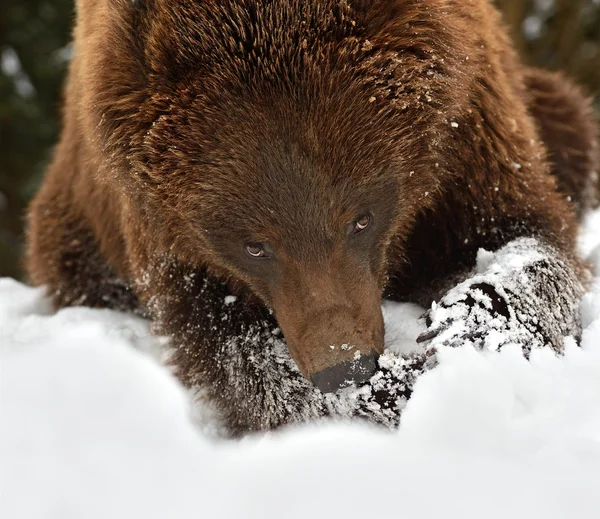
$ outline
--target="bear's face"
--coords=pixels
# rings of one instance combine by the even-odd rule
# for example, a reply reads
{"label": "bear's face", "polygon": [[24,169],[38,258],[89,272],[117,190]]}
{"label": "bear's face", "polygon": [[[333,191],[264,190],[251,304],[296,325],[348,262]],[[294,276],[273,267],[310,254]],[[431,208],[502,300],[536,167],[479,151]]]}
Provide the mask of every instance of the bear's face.
{"label": "bear's face", "polygon": [[194,231],[198,237],[198,252],[228,275],[241,281],[273,311],[287,341],[290,352],[302,373],[325,391],[336,389],[348,379],[361,381],[372,374],[377,354],[383,350],[384,331],[381,310],[381,292],[385,279],[388,244],[397,230],[399,189],[398,177],[388,159],[373,145],[370,155],[349,150],[348,136],[334,131],[323,133],[312,118],[306,118],[288,108],[289,120],[277,119],[277,110],[265,109],[258,112],[255,101],[247,106],[243,118],[237,119],[234,109],[219,110],[223,115],[210,138],[200,137],[199,128],[190,127],[179,142],[178,151],[204,143],[199,165],[186,167],[186,178],[196,174],[196,185],[190,184],[185,193],[185,215],[194,215]]}

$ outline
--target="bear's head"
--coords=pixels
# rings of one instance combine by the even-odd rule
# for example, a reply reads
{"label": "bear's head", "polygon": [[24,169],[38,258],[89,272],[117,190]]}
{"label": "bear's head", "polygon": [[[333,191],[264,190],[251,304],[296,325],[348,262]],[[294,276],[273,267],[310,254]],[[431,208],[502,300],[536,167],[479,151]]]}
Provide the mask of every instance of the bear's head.
{"label": "bear's head", "polygon": [[407,201],[397,151],[390,150],[386,138],[364,124],[368,120],[377,121],[376,128],[383,128],[375,107],[358,92],[347,91],[337,97],[349,112],[340,117],[340,107],[329,105],[329,95],[300,102],[284,100],[282,92],[272,92],[269,84],[264,91],[231,96],[228,89],[219,89],[209,102],[194,95],[190,100],[176,99],[168,114],[160,116],[146,138],[151,180],[160,175],[161,181],[152,189],[161,191],[160,200],[171,198],[169,210],[179,215],[171,236],[187,235],[186,244],[176,248],[189,257],[184,261],[204,264],[232,285],[243,285],[242,295],[248,292],[272,310],[300,371],[323,391],[336,390],[348,380],[359,382],[369,379],[376,367],[376,356],[383,351],[384,331],[380,300],[389,268],[388,259],[393,240],[400,244],[405,225],[412,221],[413,201]]}
{"label": "bear's head", "polygon": [[[132,3],[121,0],[123,11],[109,10],[121,32],[112,29],[108,43],[88,72],[91,86],[84,101],[97,116],[88,125],[114,158],[109,174],[117,174],[131,200],[152,223],[157,243],[185,262],[206,266],[225,279],[241,283],[274,313],[300,371],[324,391],[336,390],[348,380],[363,381],[375,370],[377,355],[383,351],[384,327],[380,304],[389,271],[403,261],[405,240],[418,213],[427,206],[439,185],[431,145],[442,138],[442,105],[447,111],[458,102],[460,91],[451,88],[452,59],[435,48],[436,26],[416,25],[404,42],[390,42],[376,16],[370,19],[343,0],[253,2],[181,2],[176,5],[158,0]],[[371,22],[382,34],[367,29]]]}

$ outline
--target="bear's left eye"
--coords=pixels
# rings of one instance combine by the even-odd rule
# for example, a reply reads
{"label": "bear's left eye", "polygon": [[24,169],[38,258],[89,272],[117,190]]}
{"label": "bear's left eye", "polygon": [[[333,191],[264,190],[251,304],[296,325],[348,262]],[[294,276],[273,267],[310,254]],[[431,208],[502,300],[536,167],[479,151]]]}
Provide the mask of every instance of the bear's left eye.
{"label": "bear's left eye", "polygon": [[267,256],[265,249],[265,244],[258,242],[254,242],[252,243],[247,243],[245,246],[245,250],[247,254],[253,258],[266,258]]}
{"label": "bear's left eye", "polygon": [[358,233],[363,231],[368,228],[371,224],[371,219],[372,221],[370,214],[364,214],[356,220],[355,219],[354,226],[354,233]]}

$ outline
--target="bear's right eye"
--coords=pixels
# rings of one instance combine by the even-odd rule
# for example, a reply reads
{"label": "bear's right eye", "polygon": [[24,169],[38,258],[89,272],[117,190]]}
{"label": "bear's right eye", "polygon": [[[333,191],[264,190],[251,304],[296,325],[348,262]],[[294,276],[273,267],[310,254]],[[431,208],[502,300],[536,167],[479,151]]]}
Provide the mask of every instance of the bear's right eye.
{"label": "bear's right eye", "polygon": [[245,245],[245,250],[247,254],[253,258],[266,258],[267,256],[264,244],[259,242],[252,242],[254,243],[249,243]]}

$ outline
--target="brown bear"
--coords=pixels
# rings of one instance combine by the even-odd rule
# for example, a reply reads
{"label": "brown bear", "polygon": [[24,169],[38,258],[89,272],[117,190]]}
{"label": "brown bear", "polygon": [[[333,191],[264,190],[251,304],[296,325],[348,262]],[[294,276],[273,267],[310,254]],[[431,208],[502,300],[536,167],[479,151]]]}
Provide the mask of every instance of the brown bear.
{"label": "brown bear", "polygon": [[[563,335],[578,331],[577,299],[581,294],[586,272],[574,253],[578,217],[596,201],[597,130],[587,98],[562,76],[524,67],[515,55],[497,11],[488,0],[112,0],[78,0],[73,59],[67,84],[62,137],[41,189],[30,207],[28,267],[33,283],[47,285],[58,306],[79,304],[136,311],[153,319],[156,333],[170,336],[177,376],[215,403],[231,433],[264,429],[328,414],[359,415],[397,423],[398,397],[408,397],[416,376],[433,363],[435,347],[405,358],[384,355],[384,323],[380,306],[382,297],[434,306],[424,339],[439,344],[485,344],[489,330],[504,331],[527,350],[539,343],[561,348]],[[498,252],[495,263],[472,273],[479,248]],[[339,396],[349,381],[369,388],[350,404]]]}

